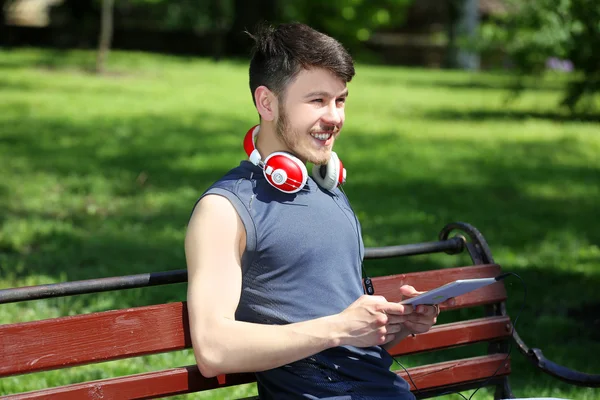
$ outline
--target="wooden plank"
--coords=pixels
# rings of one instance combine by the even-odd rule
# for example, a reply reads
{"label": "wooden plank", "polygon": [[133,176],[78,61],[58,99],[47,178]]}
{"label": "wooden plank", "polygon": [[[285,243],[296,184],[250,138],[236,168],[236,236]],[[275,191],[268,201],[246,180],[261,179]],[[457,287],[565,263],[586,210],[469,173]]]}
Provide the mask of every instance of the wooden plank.
{"label": "wooden plank", "polygon": [[408,374],[403,370],[396,372],[409,383],[412,391],[419,389],[429,389],[453,385],[466,382],[485,380],[493,375],[496,377],[503,376],[510,374],[510,360],[505,353],[501,353],[476,357],[456,360],[407,369],[412,380],[408,378]]}
{"label": "wooden plank", "polygon": [[[500,266],[494,264],[473,266],[401,274],[382,277],[377,277],[372,279],[376,295],[383,295],[387,300],[396,302],[401,301],[401,296],[398,288],[404,284],[412,285],[419,291],[427,291],[443,285],[458,279],[464,279],[494,277],[501,274],[501,270]],[[456,298],[456,304],[452,309],[463,308],[495,303],[505,301],[507,297],[503,282],[498,282],[491,285],[476,290]]]}
{"label": "wooden plank", "polygon": [[251,373],[224,375],[213,378],[206,378],[202,376],[196,366],[183,367],[153,372],[81,383],[7,396],[2,399],[20,400],[24,399],[65,400],[99,399],[147,399],[195,392],[236,385],[255,381],[255,375]]}
{"label": "wooden plank", "polygon": [[507,338],[511,336],[512,325],[508,316],[495,316],[470,320],[465,322],[458,322],[433,326],[429,332],[406,338],[390,350],[390,353],[395,356],[412,354],[427,351],[437,350],[475,343],[485,341]]}
{"label": "wooden plank", "polygon": [[151,306],[79,315],[46,320],[4,325],[0,326],[0,347],[2,355],[0,366],[0,377],[12,375],[138,356],[148,354],[178,350],[192,347],[188,331],[188,317],[185,302],[178,302]]}
{"label": "wooden plank", "polygon": [[[188,331],[188,316],[185,302],[165,304],[96,313],[0,326],[0,345],[3,361],[0,365],[0,377],[85,364],[190,348],[191,342]],[[430,271],[374,278],[375,291],[392,301],[399,301],[399,288],[402,283],[412,284],[419,290],[428,290],[453,280],[471,277],[490,277],[500,274],[500,267],[493,265],[479,266]],[[457,298],[457,308],[479,304],[486,304],[504,300],[507,295],[501,282]],[[425,340],[408,339],[406,343],[419,343],[422,352],[435,343],[434,338],[442,338],[434,331],[422,336]],[[467,329],[461,333],[456,333],[457,337],[466,335]]]}
{"label": "wooden plank", "polygon": [[[254,382],[254,374],[236,374],[214,378],[204,378],[195,366],[190,366],[160,371],[83,383],[26,393],[6,396],[6,400],[41,399],[60,400],[123,398],[132,399],[142,399],[168,396],[212,389],[245,383]],[[446,362],[408,369],[411,378],[418,389],[423,390],[465,382],[481,380],[490,376],[497,370],[496,376],[502,376],[510,373],[510,364],[508,360],[504,361],[506,354],[495,354],[484,356]],[[407,380],[411,386],[411,391],[416,389],[408,378],[406,372],[402,371],[397,373]]]}

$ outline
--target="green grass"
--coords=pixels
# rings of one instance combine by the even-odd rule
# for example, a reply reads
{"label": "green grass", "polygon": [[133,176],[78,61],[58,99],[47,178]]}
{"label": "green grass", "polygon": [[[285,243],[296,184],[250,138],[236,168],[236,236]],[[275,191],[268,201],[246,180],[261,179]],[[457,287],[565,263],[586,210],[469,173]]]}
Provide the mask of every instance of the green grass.
{"label": "green grass", "polygon": [[[556,362],[588,373],[600,373],[600,343],[598,311],[600,304],[600,232],[596,221],[600,206],[600,118],[591,115],[575,119],[553,110],[560,96],[557,81],[531,88],[515,102],[506,104],[508,77],[497,74],[415,70],[358,65],[347,107],[347,122],[336,149],[349,171],[346,190],[362,222],[366,246],[379,246],[433,240],[448,221],[466,221],[478,227],[487,239],[497,262],[525,278],[530,298],[516,327],[523,339]],[[93,64],[94,54],[83,52],[58,53],[34,50],[0,51],[0,288],[185,268],[183,241],[188,216],[197,197],[216,179],[245,156],[240,145],[244,133],[257,120],[248,91],[246,64],[130,53],[111,53],[109,77],[86,74],[80,67]],[[166,287],[108,293],[0,306],[0,324],[185,299],[185,284]],[[1,379],[0,394],[194,363],[190,351]],[[569,386],[535,371],[514,349],[511,383],[517,397],[552,396],[586,400],[598,398],[598,391]],[[366,263],[370,274],[377,275],[468,264],[467,257],[437,255]],[[191,398],[228,398],[251,395],[255,389],[251,386],[182,397]],[[510,279],[508,309],[513,319],[521,305],[522,286]],[[442,359],[445,355],[423,355],[402,359],[407,366]],[[474,399],[491,399],[491,391],[481,390]],[[467,348],[448,353],[468,356],[475,350]]]}

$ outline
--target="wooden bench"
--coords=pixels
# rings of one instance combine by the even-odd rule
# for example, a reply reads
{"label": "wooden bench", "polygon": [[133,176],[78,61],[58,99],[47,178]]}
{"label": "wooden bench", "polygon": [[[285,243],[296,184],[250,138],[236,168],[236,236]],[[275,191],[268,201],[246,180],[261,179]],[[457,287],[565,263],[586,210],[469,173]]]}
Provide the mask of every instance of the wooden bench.
{"label": "wooden bench", "polygon": [[[0,325],[0,378],[5,377],[144,355],[182,350],[191,347],[185,301],[20,323]],[[408,368],[412,381],[407,379],[418,398],[427,398],[449,392],[494,385],[496,398],[513,398],[508,379],[511,369],[507,348],[512,336],[518,349],[540,369],[566,382],[584,386],[600,387],[600,376],[569,370],[545,359],[539,349],[528,349],[515,332],[504,305],[507,295],[502,281],[460,297],[454,308],[483,307],[484,317],[433,326],[430,332],[404,340],[390,352],[396,356],[427,352],[488,341],[487,351],[479,356]],[[378,277],[373,279],[375,292],[392,301],[400,300],[397,290],[401,282],[411,284],[421,290],[428,290],[457,279],[498,276],[501,272],[500,266],[494,263],[485,239],[475,228],[462,222],[446,225],[440,233],[439,241],[408,245],[366,249],[366,259],[385,258],[439,252],[454,254],[467,250],[473,262],[471,266]],[[8,395],[6,399],[86,399],[124,399],[153,398],[207,390],[256,381],[252,373],[203,378],[195,364],[151,372],[75,384],[25,393]],[[187,277],[185,270],[0,290],[0,304],[5,303],[112,290],[185,282]],[[449,237],[454,230],[466,234]],[[406,372],[399,370],[399,374],[406,378]]]}

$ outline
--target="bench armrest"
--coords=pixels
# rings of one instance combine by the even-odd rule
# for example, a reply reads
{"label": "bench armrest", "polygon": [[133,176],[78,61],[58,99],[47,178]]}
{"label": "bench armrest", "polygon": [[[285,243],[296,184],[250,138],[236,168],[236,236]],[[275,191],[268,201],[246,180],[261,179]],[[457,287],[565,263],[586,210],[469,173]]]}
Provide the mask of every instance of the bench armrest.
{"label": "bench armrest", "polygon": [[600,387],[600,374],[590,374],[570,369],[566,367],[549,360],[543,355],[542,350],[535,348],[531,349],[525,344],[516,331],[513,331],[513,338],[518,347],[520,352],[535,366],[544,372],[563,381],[574,385],[588,387]]}

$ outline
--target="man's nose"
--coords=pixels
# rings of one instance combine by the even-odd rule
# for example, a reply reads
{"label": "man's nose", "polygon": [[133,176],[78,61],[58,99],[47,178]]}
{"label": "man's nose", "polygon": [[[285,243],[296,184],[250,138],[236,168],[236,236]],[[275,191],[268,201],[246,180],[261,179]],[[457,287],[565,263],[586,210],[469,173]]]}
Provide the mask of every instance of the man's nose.
{"label": "man's nose", "polygon": [[343,109],[338,108],[336,103],[335,103],[328,105],[325,115],[323,116],[323,120],[328,123],[330,124],[337,125],[341,123],[342,121]]}

